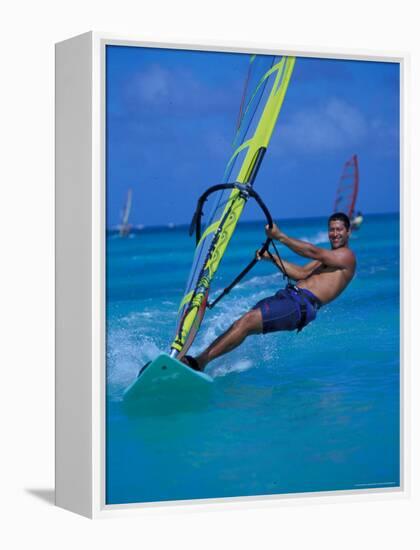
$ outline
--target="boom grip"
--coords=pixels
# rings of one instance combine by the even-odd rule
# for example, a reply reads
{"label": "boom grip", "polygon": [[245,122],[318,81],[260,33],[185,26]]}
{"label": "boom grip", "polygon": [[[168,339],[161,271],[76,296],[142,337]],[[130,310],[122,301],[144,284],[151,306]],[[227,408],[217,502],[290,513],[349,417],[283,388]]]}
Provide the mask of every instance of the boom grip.
{"label": "boom grip", "polygon": [[[254,189],[242,184],[227,184],[236,188],[250,197],[254,198],[264,213],[266,217],[267,224],[271,230],[273,226],[273,220],[271,214],[259,195],[254,190]],[[214,307],[225,295],[229,293],[232,288],[252,269],[257,262],[256,258],[253,259],[238,275],[216,298],[213,302],[208,302],[206,306],[210,309]],[[258,253],[263,255],[268,249],[271,241],[270,237],[266,239]]]}

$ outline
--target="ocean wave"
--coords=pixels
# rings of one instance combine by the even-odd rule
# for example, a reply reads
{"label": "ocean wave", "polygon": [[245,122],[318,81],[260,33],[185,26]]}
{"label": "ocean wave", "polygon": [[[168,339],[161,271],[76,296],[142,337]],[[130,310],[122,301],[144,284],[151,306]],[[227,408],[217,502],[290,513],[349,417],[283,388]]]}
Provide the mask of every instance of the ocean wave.
{"label": "ocean wave", "polygon": [[242,359],[229,365],[224,365],[218,366],[212,369],[210,373],[214,377],[222,377],[232,373],[240,373],[248,370],[253,367],[253,362],[250,360],[246,360]]}
{"label": "ocean wave", "polygon": [[108,330],[107,347],[107,361],[106,367],[108,396],[112,399],[118,401],[122,399],[124,391],[128,386],[136,377],[141,367],[146,363],[154,359],[162,351],[161,345],[152,338],[142,335],[138,336],[137,331],[121,329]]}
{"label": "ocean wave", "polygon": [[262,276],[255,276],[250,279],[238,284],[235,288],[239,290],[242,289],[260,287],[264,286],[266,288],[271,285],[272,286],[281,286],[283,276],[278,272],[273,274]]}
{"label": "ocean wave", "polygon": [[310,236],[301,236],[297,238],[300,240],[305,241],[317,245],[315,244],[328,243],[329,241],[328,232],[326,231],[320,231],[315,234]]}
{"label": "ocean wave", "polygon": [[[174,322],[178,313],[174,310],[166,310],[159,308],[155,308],[148,310],[131,312],[121,317],[120,322],[127,326],[133,326],[133,323],[141,323],[145,321],[151,321],[155,324],[165,324],[169,321],[169,322]],[[164,305],[174,305],[170,302],[163,302]]]}

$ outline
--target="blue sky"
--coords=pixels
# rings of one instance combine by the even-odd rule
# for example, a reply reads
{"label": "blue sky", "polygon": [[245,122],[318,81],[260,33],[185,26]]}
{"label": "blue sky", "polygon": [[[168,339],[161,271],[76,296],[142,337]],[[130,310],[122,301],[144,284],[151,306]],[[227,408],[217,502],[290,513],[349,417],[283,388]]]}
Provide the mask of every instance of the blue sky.
{"label": "blue sky", "polygon": [[[232,142],[249,59],[249,55],[116,46],[107,46],[107,226],[118,225],[128,187],[133,188],[133,205],[130,220],[133,225],[157,225],[189,223],[198,197],[207,187],[221,182],[225,166],[232,153]],[[399,65],[391,63],[298,58],[282,110],[256,181],[255,186],[276,219],[330,215],[332,210],[337,186],[344,162],[356,153],[359,159],[360,187],[357,208],[366,213],[399,212]],[[257,213],[251,207],[243,213],[243,219],[255,219]]]}

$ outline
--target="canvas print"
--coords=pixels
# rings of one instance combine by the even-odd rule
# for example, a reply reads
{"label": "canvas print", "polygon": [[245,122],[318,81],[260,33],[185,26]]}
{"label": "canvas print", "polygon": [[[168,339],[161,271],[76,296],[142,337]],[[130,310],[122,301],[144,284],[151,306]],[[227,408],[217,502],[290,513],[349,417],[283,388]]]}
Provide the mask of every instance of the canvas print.
{"label": "canvas print", "polygon": [[396,488],[400,487],[400,197],[399,63],[188,50],[115,45],[106,48],[106,504],[119,504]]}

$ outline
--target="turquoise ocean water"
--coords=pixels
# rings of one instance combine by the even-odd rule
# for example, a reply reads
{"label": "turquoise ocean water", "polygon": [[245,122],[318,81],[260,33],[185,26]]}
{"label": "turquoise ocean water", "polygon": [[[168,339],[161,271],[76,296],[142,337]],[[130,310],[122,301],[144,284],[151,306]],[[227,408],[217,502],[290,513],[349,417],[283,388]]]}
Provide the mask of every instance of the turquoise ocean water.
{"label": "turquoise ocean water", "polygon": [[[207,372],[215,378],[212,392],[197,403],[166,413],[157,411],[147,414],[125,409],[122,402],[123,391],[132,381],[143,364],[168,348],[173,337],[177,312],[191,264],[194,244],[185,227],[144,229],[123,240],[110,232],[107,237],[107,369],[106,502],[110,504],[340,490],[399,486],[400,401],[399,400],[399,216],[389,214],[366,216],[363,227],[350,240],[358,260],[357,275],[348,288],[337,300],[321,309],[316,320],[299,334],[287,332],[249,337],[240,348],[209,365]],[[208,311],[191,352],[198,352],[259,300],[285,286],[281,276],[270,263],[260,263],[214,310]],[[213,286],[214,291],[221,289],[235,277],[264,239],[260,223],[241,223],[223,261]],[[325,219],[288,220],[281,224],[287,234],[328,248]],[[285,258],[302,263],[295,255],[281,248]]]}

